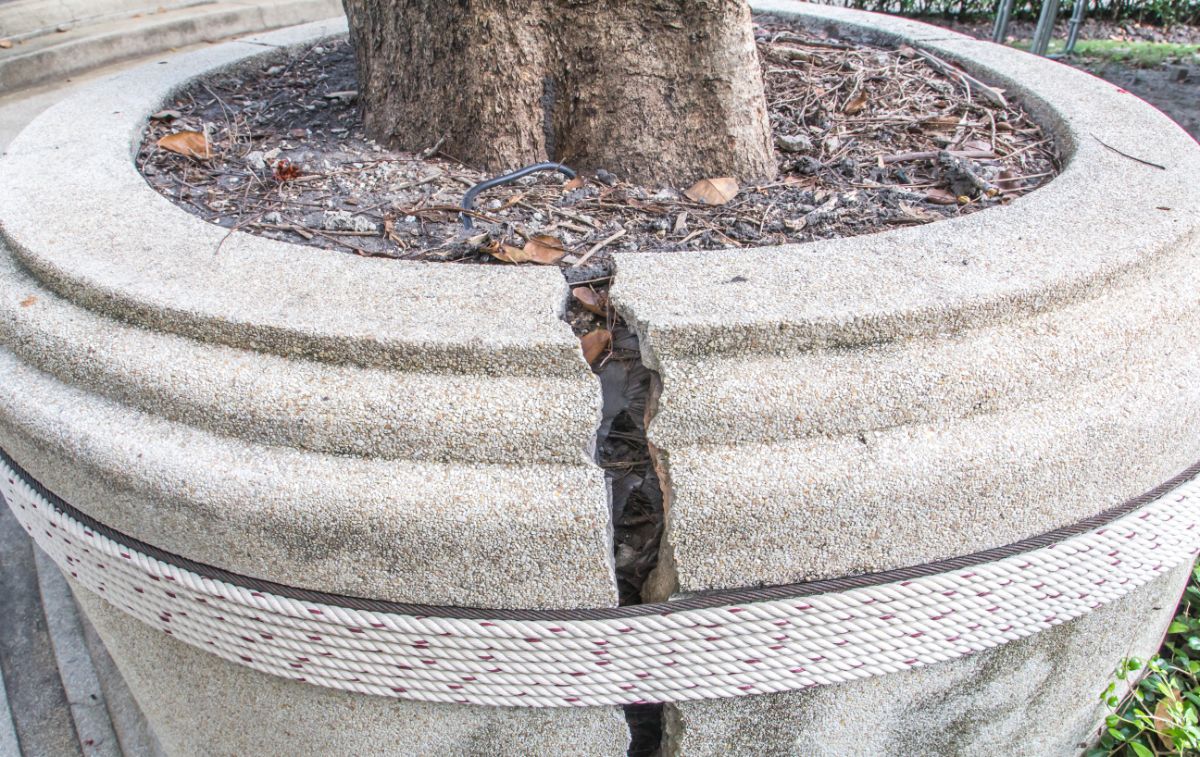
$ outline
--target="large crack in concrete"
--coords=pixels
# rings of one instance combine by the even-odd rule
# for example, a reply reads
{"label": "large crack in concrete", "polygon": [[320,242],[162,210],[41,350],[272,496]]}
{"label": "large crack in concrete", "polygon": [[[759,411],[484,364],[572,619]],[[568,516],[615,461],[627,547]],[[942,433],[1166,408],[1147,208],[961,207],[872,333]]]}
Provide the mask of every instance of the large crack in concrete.
{"label": "large crack in concrete", "polygon": [[[611,336],[611,350],[593,363],[592,369],[600,381],[602,396],[602,415],[595,439],[595,460],[604,472],[609,491],[614,563],[620,606],[634,605],[653,600],[646,595],[647,583],[658,564],[665,517],[665,490],[656,454],[646,435],[654,413],[660,381],[658,375],[643,363],[639,336],[611,306],[604,317]],[[624,711],[630,730],[628,757],[658,757],[662,752],[664,704],[625,705]],[[589,280],[587,284],[606,303],[612,273]],[[571,319],[571,300],[565,318]]]}

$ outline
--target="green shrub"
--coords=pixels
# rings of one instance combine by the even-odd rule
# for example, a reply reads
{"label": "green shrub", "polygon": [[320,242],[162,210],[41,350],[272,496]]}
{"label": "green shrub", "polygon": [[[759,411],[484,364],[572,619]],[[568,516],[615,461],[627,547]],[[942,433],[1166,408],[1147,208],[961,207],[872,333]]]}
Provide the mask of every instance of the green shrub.
{"label": "green shrub", "polygon": [[[1200,564],[1194,569],[1176,616],[1170,626],[1159,656],[1145,662],[1135,658],[1124,659],[1101,699],[1114,711],[1106,719],[1105,729],[1097,745],[1086,752],[1086,757],[1158,757],[1162,755],[1200,755]],[[1118,695],[1126,681],[1135,680],[1142,675],[1122,702]]]}
{"label": "green shrub", "polygon": [[[1154,24],[1200,24],[1200,0],[1084,0],[1088,2],[1087,17],[1119,21],[1135,21]],[[835,4],[847,4],[851,7],[908,16],[937,16],[962,19],[994,16],[998,5],[997,0],[830,0]],[[1013,18],[1035,19],[1041,8],[1041,0],[1016,0],[1013,9]],[[1068,18],[1073,8],[1073,0],[1063,4],[1059,18]]]}

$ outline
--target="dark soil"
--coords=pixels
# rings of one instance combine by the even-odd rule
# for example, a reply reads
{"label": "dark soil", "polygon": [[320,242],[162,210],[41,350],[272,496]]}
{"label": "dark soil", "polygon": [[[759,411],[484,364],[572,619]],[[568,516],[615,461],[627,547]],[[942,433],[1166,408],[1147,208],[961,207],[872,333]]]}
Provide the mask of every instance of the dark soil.
{"label": "dark soil", "polygon": [[[942,219],[1004,203],[1046,182],[1056,171],[1055,147],[1018,107],[947,65],[907,49],[886,50],[813,35],[766,17],[758,19],[758,34],[781,175],[772,182],[742,188],[726,205],[705,205],[685,197],[686,187],[636,187],[602,171],[568,187],[557,174],[538,174],[481,195],[474,233],[465,232],[456,211],[465,189],[491,176],[459,163],[433,145],[421,156],[390,151],[365,137],[355,102],[355,70],[348,42],[327,43],[247,72],[218,75],[187,89],[151,121],[138,159],[149,182],[165,195],[214,223],[276,238],[359,254],[423,260],[490,262],[541,234],[565,250],[560,263],[577,279],[604,275],[610,252],[734,248],[855,235]],[[157,147],[160,137],[188,130],[206,133],[214,156],[202,161]]]}

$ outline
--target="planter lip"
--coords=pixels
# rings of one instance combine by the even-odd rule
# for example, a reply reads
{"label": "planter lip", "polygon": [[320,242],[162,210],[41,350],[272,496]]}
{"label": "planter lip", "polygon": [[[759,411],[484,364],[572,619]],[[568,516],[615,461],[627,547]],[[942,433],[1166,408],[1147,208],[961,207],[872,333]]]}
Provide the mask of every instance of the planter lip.
{"label": "planter lip", "polygon": [[[345,30],[345,21],[316,23],[229,43],[118,75],[54,107],[28,127],[0,163],[0,229],[23,264],[52,289],[89,309],[185,336],[273,352],[368,364],[407,365],[451,373],[467,362],[510,367],[535,359],[549,372],[572,376],[583,369],[572,334],[558,318],[566,290],[558,271],[360,259],[223,229],[191,215],[148,187],[130,158],[148,115],[183,84],[203,74],[243,63],[283,47],[315,42]],[[1200,148],[1162,114],[1105,82],[1052,62],[911,21],[781,0],[759,0],[754,9],[847,28],[870,37],[919,45],[1007,86],[1053,130],[1068,155],[1065,171],[1046,186],[1011,204],[958,219],[873,235],[750,250],[617,255],[616,303],[647,335],[650,354],[664,332],[673,332],[672,347],[714,351],[752,347],[755,351],[855,343],[960,329],[1067,302],[1168,250],[1200,224]],[[1162,170],[1135,163],[1099,142],[1166,167]]]}

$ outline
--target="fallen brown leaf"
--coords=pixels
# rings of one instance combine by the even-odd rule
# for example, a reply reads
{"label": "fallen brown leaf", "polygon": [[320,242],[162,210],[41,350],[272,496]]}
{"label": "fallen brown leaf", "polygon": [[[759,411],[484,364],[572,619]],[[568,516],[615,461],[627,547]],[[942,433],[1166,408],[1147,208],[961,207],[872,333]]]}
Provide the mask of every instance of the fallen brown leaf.
{"label": "fallen brown leaf", "polygon": [[695,202],[711,205],[724,205],[733,199],[739,191],[739,186],[735,179],[728,177],[701,180],[684,192],[685,197]]}
{"label": "fallen brown leaf", "polygon": [[585,309],[595,314],[603,316],[607,314],[608,308],[608,299],[605,294],[599,293],[587,286],[574,287],[571,291],[573,296],[580,304]]}
{"label": "fallen brown leaf", "polygon": [[958,198],[951,192],[941,189],[931,189],[926,192],[925,200],[934,204],[947,205],[954,205],[958,203]]}
{"label": "fallen brown leaf", "polygon": [[523,249],[507,244],[502,244],[494,240],[483,248],[486,252],[502,262],[516,264],[528,262],[528,258]]}
{"label": "fallen brown leaf", "polygon": [[905,219],[920,223],[938,220],[939,216],[935,214],[918,207],[913,206],[905,202],[900,202],[898,207]]}
{"label": "fallen brown leaf", "polygon": [[605,329],[597,329],[581,337],[580,341],[585,360],[594,367],[611,347],[612,341],[612,333]]}
{"label": "fallen brown leaf", "polygon": [[547,265],[556,264],[565,254],[565,250],[560,240],[552,236],[546,235],[535,235],[528,240],[522,248],[494,242],[485,248],[487,252],[500,261],[516,264],[529,262]]}
{"label": "fallen brown leaf", "polygon": [[182,155],[202,160],[211,159],[214,155],[205,133],[193,131],[182,131],[167,135],[158,140],[157,145],[166,150]]}
{"label": "fallen brown leaf", "polygon": [[543,234],[539,234],[529,238],[524,247],[524,252],[529,255],[530,261],[541,264],[555,264],[565,256],[565,250],[563,244],[558,238]]}
{"label": "fallen brown leaf", "polygon": [[286,159],[280,159],[273,164],[273,175],[276,180],[282,182],[293,180],[300,177],[301,173],[301,169],[297,165]]}
{"label": "fallen brown leaf", "polygon": [[869,98],[866,92],[862,91],[847,103],[843,109],[844,113],[851,115],[855,114],[863,110],[869,102]]}
{"label": "fallen brown leaf", "polygon": [[584,179],[580,176],[576,176],[564,184],[563,191],[568,192],[582,188],[585,184]]}
{"label": "fallen brown leaf", "polygon": [[21,301],[20,304],[21,307],[29,307],[33,305],[37,300],[37,296],[31,295]]}
{"label": "fallen brown leaf", "polygon": [[14,43],[9,39],[0,39],[0,49],[11,49]]}
{"label": "fallen brown leaf", "polygon": [[[1169,710],[1170,704],[1174,701],[1178,701],[1178,694],[1176,690],[1172,689],[1173,697],[1165,697],[1159,700],[1154,712],[1154,718],[1163,724],[1172,722]],[[1167,729],[1161,728],[1156,734],[1162,742],[1164,747],[1171,753],[1175,752],[1175,745],[1173,741],[1167,734],[1162,732]]]}

